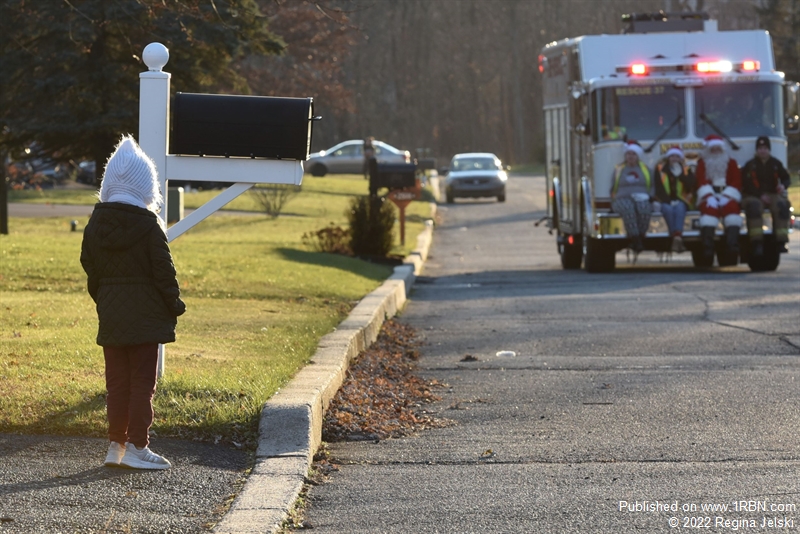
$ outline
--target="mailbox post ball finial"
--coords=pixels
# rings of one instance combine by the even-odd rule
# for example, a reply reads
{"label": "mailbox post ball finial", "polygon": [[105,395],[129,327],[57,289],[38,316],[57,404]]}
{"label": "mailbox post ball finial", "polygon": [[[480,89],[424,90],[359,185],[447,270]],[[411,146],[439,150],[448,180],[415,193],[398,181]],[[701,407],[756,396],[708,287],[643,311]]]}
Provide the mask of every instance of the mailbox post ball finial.
{"label": "mailbox post ball finial", "polygon": [[169,59],[169,52],[166,46],[160,43],[154,42],[146,46],[143,52],[143,56],[142,57],[145,64],[146,64],[150,71],[161,71],[168,61]]}

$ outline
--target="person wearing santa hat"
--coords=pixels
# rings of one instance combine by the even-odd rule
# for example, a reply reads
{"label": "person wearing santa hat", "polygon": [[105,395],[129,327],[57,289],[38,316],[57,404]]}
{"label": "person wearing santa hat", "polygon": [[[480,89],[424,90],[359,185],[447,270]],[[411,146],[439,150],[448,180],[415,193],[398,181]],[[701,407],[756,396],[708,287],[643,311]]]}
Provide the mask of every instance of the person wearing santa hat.
{"label": "person wearing santa hat", "polygon": [[667,224],[670,236],[670,249],[674,252],[684,252],[685,248],[682,239],[685,218],[687,211],[694,208],[694,191],[696,187],[694,173],[685,165],[683,151],[676,145],[669,148],[663,161],[657,165],[654,173],[656,208],[660,210]]}
{"label": "person wearing santa hat", "polygon": [[741,175],[736,161],[728,156],[722,137],[710,134],[705,140],[703,155],[698,162],[696,171],[697,187],[696,197],[701,215],[700,219],[701,235],[705,259],[713,259],[716,228],[721,220],[725,229],[725,239],[728,252],[732,255],[738,255],[738,246],[740,229],[742,225],[742,218],[740,214],[741,190]]}
{"label": "person wearing santa hat", "polygon": [[763,212],[766,206],[772,214],[773,232],[780,251],[785,253],[787,241],[790,217],[790,204],[786,194],[790,183],[790,176],[780,161],[771,156],[771,144],[768,137],[762,136],[756,140],[756,156],[745,164],[741,169],[744,198],[742,203],[747,219],[748,233],[753,255],[763,256]]}
{"label": "person wearing santa hat", "polygon": [[159,344],[174,342],[177,319],[185,311],[164,227],[158,215],[162,199],[155,165],[131,136],[124,136],[107,162],[99,194],[99,200],[84,231],[80,260],[88,280],[88,292],[96,304],[99,324],[96,342],[103,347],[107,393],[106,399],[110,444],[104,465],[142,469],[168,469],[171,463],[149,449],[149,431],[154,419],[152,399],[155,392]]}
{"label": "person wearing santa hat", "polygon": [[650,171],[645,164],[641,161],[644,156],[644,151],[637,141],[629,140],[625,144],[624,162],[616,166],[612,179],[612,186],[609,194],[612,199],[612,209],[622,217],[626,232],[630,240],[632,250],[637,254],[644,249],[644,237],[649,227],[652,210],[653,189]]}

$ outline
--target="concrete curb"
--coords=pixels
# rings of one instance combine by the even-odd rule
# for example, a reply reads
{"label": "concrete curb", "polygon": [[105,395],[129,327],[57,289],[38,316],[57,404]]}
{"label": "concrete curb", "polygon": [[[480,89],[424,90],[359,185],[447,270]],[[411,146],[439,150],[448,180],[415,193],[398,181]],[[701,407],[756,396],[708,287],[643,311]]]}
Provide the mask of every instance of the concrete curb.
{"label": "concrete curb", "polygon": [[[310,364],[303,368],[289,383],[266,402],[262,410],[259,426],[259,438],[255,464],[242,489],[221,521],[214,527],[213,532],[219,534],[275,533],[288,515],[301,490],[315,453],[321,442],[322,424],[324,412],[343,382],[349,363],[362,351],[375,341],[383,323],[402,309],[416,277],[420,272],[431,245],[434,221],[427,221],[425,230],[418,235],[416,248],[382,285],[362,299],[335,331],[322,337]],[[437,205],[431,204],[432,218]]]}

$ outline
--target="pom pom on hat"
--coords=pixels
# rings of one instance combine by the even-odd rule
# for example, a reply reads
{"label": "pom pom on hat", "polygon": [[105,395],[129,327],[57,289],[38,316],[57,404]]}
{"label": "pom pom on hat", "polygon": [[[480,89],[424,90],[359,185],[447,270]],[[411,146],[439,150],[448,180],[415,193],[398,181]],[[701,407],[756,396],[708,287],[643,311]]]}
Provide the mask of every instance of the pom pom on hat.
{"label": "pom pom on hat", "polygon": [[630,152],[634,152],[641,160],[644,156],[644,150],[638,142],[634,140],[627,140],[624,151],[625,153]]}
{"label": "pom pom on hat", "polygon": [[719,147],[724,148],[724,143],[723,139],[719,135],[711,134],[706,137],[704,141],[706,148],[710,149],[714,147]]}
{"label": "pom pom on hat", "polygon": [[672,145],[666,153],[667,158],[674,155],[678,156],[682,159],[684,159],[684,154],[680,147],[677,145]]}
{"label": "pom pom on hat", "polygon": [[130,135],[122,137],[114,152],[110,157],[106,165],[99,195],[101,202],[121,202],[145,208],[157,212],[163,204],[155,164],[144,152]]}

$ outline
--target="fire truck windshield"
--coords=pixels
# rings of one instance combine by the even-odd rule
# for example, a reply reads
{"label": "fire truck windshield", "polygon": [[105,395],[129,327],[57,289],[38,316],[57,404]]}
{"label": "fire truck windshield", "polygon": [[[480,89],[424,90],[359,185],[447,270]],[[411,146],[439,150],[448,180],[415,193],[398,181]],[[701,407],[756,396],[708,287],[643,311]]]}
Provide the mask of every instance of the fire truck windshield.
{"label": "fire truck windshield", "polygon": [[730,137],[783,136],[783,122],[781,118],[781,89],[778,83],[733,83],[708,85],[694,89],[695,99],[695,131],[700,138],[716,132],[708,121],[702,119],[700,115],[705,115],[712,123]]}
{"label": "fire truck windshield", "polygon": [[595,142],[624,140],[624,138],[640,140],[654,140],[675,122],[669,133],[670,137],[686,137],[686,121],[680,118],[685,117],[685,90],[671,85],[644,85],[636,86],[615,87],[599,89],[594,92],[595,120],[600,127],[594,129]]}

